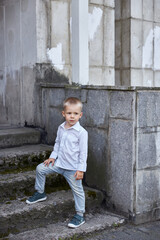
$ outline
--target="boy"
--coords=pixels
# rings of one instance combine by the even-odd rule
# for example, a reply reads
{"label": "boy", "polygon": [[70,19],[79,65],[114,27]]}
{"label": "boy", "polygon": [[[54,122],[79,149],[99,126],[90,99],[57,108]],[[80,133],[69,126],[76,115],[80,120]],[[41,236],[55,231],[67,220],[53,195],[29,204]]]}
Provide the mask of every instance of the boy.
{"label": "boy", "polygon": [[37,192],[25,202],[31,204],[41,201],[46,200],[46,196],[44,192],[45,182],[45,175],[55,172],[63,175],[71,187],[75,202],[75,207],[76,213],[75,215],[68,225],[68,227],[75,228],[81,226],[85,221],[83,215],[85,211],[85,197],[83,188],[82,183],[83,175],[86,170],[86,166],[88,147],[88,134],[86,130],[80,125],[79,120],[83,116],[82,109],[82,103],[78,98],[70,97],[64,101],[62,114],[66,121],[60,125],[58,129],[54,147],[49,159],[45,160],[44,163],[39,164],[36,169],[36,176],[35,189]]}

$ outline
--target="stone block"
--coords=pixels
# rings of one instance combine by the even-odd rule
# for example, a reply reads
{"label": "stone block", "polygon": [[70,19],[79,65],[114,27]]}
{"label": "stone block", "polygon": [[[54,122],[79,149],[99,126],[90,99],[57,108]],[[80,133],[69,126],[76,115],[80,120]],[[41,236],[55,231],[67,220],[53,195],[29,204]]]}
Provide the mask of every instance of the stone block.
{"label": "stone block", "polygon": [[113,91],[111,92],[110,101],[110,117],[125,119],[134,119],[135,98],[135,94],[132,92],[127,92],[121,91],[123,92],[117,91]]}
{"label": "stone block", "polygon": [[132,121],[120,120],[110,120],[109,135],[110,157],[110,173],[111,177],[110,182],[110,191],[111,201],[115,206],[115,208],[128,213],[128,210],[133,211],[133,207],[132,203],[133,199],[133,177],[134,155],[134,125]]}
{"label": "stone block", "polygon": [[138,92],[137,111],[137,119],[138,119],[137,123],[137,127],[155,127],[159,126],[160,118],[160,104],[159,106],[160,98],[160,93],[155,91],[149,92],[141,91],[143,92]]}
{"label": "stone block", "polygon": [[89,3],[92,4],[103,5],[103,0],[90,0]]}
{"label": "stone block", "polygon": [[143,74],[142,70],[136,69],[131,69],[131,86],[143,86]]}
{"label": "stone block", "polygon": [[0,68],[2,68],[5,64],[5,50],[4,43],[5,45],[4,38],[5,40],[4,35],[4,7],[0,7],[0,34],[1,32],[0,37],[0,57],[1,55],[0,60]]}
{"label": "stone block", "polygon": [[108,150],[107,135],[107,131],[102,129],[92,128],[85,128],[88,132],[89,138],[89,148],[87,166],[87,171],[85,180],[88,185],[91,186],[95,187],[99,189],[107,191],[108,185],[109,170],[107,164],[108,166]]}
{"label": "stone block", "polygon": [[122,37],[122,41],[121,39],[122,43],[121,43],[122,45],[122,63],[121,63],[123,68],[131,67],[130,66],[130,20],[123,20],[122,25],[122,33],[121,31]]}
{"label": "stone block", "polygon": [[106,86],[114,86],[115,84],[115,69],[112,67],[106,67],[104,68],[103,77],[103,85]]}
{"label": "stone block", "polygon": [[160,87],[160,71],[155,71],[154,74],[154,86],[156,87]]}
{"label": "stone block", "polygon": [[90,67],[89,70],[89,85],[96,85],[94,86],[99,85],[103,85],[103,75],[102,68],[100,67]]}
{"label": "stone block", "polygon": [[[137,134],[138,148],[137,165],[137,169],[143,169],[156,166],[157,164],[157,160],[158,156],[157,151],[159,154],[159,151],[158,150],[159,149],[158,145],[160,142],[160,133],[152,132],[153,130],[152,128],[149,133],[145,133],[147,132]],[[158,149],[157,148],[158,146]]]}
{"label": "stone block", "polygon": [[[70,30],[69,29],[69,20],[70,22],[69,15],[69,4],[68,2],[60,1],[52,1],[51,4],[51,14],[52,18],[51,23],[51,48],[57,48],[58,44],[62,44],[62,54],[60,57],[60,51],[58,57],[62,58],[62,62],[63,60],[65,65],[70,63],[70,57],[69,48],[70,50],[69,34]],[[60,27],[59,28],[59,23],[61,23]]]}
{"label": "stone block", "polygon": [[59,125],[63,122],[64,118],[63,118],[61,113],[63,109],[63,101],[64,101],[66,97],[65,93],[65,89],[59,89],[55,88],[53,89],[43,89],[42,94],[42,122],[45,127],[48,134],[48,143],[49,143],[53,144],[56,137],[57,130]]}
{"label": "stone block", "polygon": [[126,0],[122,0],[121,3],[122,1],[121,5],[122,3],[122,11],[121,9],[122,13],[122,19],[126,19],[130,18],[130,1]]}
{"label": "stone block", "polygon": [[87,103],[84,103],[83,109],[84,115],[81,120],[83,126],[92,127],[107,128],[108,126],[108,122],[109,104],[109,95],[108,91],[102,90],[101,91],[95,90],[92,90],[88,91]]}
{"label": "stone block", "polygon": [[120,71],[122,72],[121,76],[122,74],[122,81],[121,79],[122,85],[126,86],[130,86],[131,81],[130,77],[131,78],[130,74],[130,70],[124,70]]}
{"label": "stone block", "polygon": [[160,22],[160,13],[159,15],[160,11],[160,1],[158,0],[154,0],[154,21],[156,22]]}
{"label": "stone block", "polygon": [[131,17],[133,18],[142,19],[142,18],[143,10],[142,12],[143,9],[142,4],[142,0],[131,0]]}
{"label": "stone block", "polygon": [[115,63],[114,53],[115,51],[115,35],[114,31],[115,27],[114,19],[115,19],[114,13],[114,9],[106,8],[104,10],[104,64],[105,66],[109,66],[114,67]]}
{"label": "stone block", "polygon": [[104,6],[110,7],[113,8],[115,7],[115,2],[118,0],[114,1],[116,0],[104,0]]}
{"label": "stone block", "polygon": [[84,89],[82,89],[81,92],[81,99],[82,103],[86,103],[87,102],[88,90]]}
{"label": "stone block", "polygon": [[153,15],[154,5],[154,1],[146,0],[144,1],[143,2],[143,18],[144,20],[153,21]]}
{"label": "stone block", "polygon": [[131,60],[131,67],[141,68],[142,66],[142,47],[143,41],[142,34],[143,30],[142,25],[142,21],[134,19],[132,19],[131,22],[131,51],[130,53],[132,57]]}
{"label": "stone block", "polygon": [[154,86],[154,75],[153,77],[154,73],[153,70],[146,69],[144,70],[143,71],[143,86],[150,87]]}
{"label": "stone block", "polygon": [[65,96],[66,94],[65,98],[72,97],[76,97],[80,99],[81,97],[81,92],[80,88],[75,88],[77,87],[73,88],[75,87],[71,88],[66,88],[65,91]]}
{"label": "stone block", "polygon": [[[120,21],[116,21],[115,26],[115,66],[116,68],[120,68],[122,63],[122,42],[121,38],[122,32],[122,22]],[[128,40],[129,42],[129,39]]]}
{"label": "stone block", "polygon": [[12,69],[16,69],[20,67],[21,63],[21,52],[20,48],[21,44],[20,39],[20,1],[14,1],[13,4],[8,4],[5,8],[5,41],[6,47],[5,45],[6,53],[6,59],[5,59],[7,67],[12,66]]}
{"label": "stone block", "polygon": [[155,208],[159,207],[159,180],[160,176],[158,168],[157,170],[147,171],[139,171],[137,172],[136,185],[136,197],[137,195],[136,202],[136,212],[140,213],[145,212],[151,211],[154,207]]}
{"label": "stone block", "polygon": [[115,3],[115,18],[116,20],[120,20],[122,16],[121,17],[121,12],[122,4],[121,0],[116,0]]}
{"label": "stone block", "polygon": [[48,93],[47,97],[49,98],[49,106],[47,107],[59,107],[62,111],[63,102],[65,99],[65,91],[62,87],[62,89],[58,89],[52,88],[47,91]]}
{"label": "stone block", "polygon": [[122,85],[121,82],[121,71],[120,70],[116,70],[115,73],[115,85],[117,86],[121,86]]}
{"label": "stone block", "polygon": [[144,21],[143,24],[143,40],[142,57],[142,67],[145,68],[153,68],[153,42],[154,36],[153,27],[153,23],[151,22]]}
{"label": "stone block", "polygon": [[64,121],[66,120],[62,117],[61,110],[57,108],[50,108],[49,107],[48,112],[44,113],[46,114],[46,120],[45,124],[47,133],[48,133],[47,138],[47,142],[48,144],[52,144],[53,145],[57,135],[57,130],[60,124]]}
{"label": "stone block", "polygon": [[[104,12],[103,11],[103,8],[98,8],[94,6],[90,6],[89,10],[90,12],[90,16],[89,16],[91,20],[89,22],[89,59],[90,65],[99,66],[101,66],[103,61],[103,24],[103,12],[102,14],[101,18],[99,14],[100,11]],[[98,21],[99,18],[99,22],[96,21]],[[97,23],[97,26],[96,24]]]}

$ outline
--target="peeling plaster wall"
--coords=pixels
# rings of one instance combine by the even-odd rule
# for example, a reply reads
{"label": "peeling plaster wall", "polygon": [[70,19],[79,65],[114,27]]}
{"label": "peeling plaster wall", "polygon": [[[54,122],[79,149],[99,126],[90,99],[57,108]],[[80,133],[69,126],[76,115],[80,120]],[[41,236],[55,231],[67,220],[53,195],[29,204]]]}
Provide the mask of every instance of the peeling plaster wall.
{"label": "peeling plaster wall", "polygon": [[160,87],[160,63],[159,59],[160,53],[160,20],[158,16],[160,7],[160,0],[153,1],[143,0],[145,1],[133,0],[128,1],[122,0],[123,1],[115,0],[116,32],[116,40],[115,44],[116,48],[115,54],[116,79],[116,85],[136,86],[155,87]]}
{"label": "peeling plaster wall", "polygon": [[[47,27],[46,24],[46,18],[47,12],[45,12],[47,0],[46,1],[34,0],[5,0],[0,2],[0,73],[0,125],[24,125],[27,121],[30,125],[34,124],[34,121],[35,81],[34,67],[36,62],[41,62],[47,59],[45,58],[40,53],[46,49],[47,40],[45,32]],[[42,31],[37,23],[38,21],[41,26]],[[43,30],[42,23],[44,23],[45,27]],[[40,15],[43,20],[39,21]],[[40,13],[36,16],[36,11]]]}
{"label": "peeling plaster wall", "polygon": [[33,94],[32,93],[32,87],[31,80],[27,82],[29,70],[36,61],[36,26],[34,25],[35,19],[35,2],[30,0],[23,1],[19,0],[15,0],[9,1],[5,1],[1,1],[0,6],[0,11],[4,14],[0,14],[0,48],[2,59],[1,57],[0,68],[1,75],[0,86],[0,107],[1,111],[0,118],[0,124],[20,125],[25,117],[31,118],[32,113],[32,102],[31,104]]}
{"label": "peeling plaster wall", "polygon": [[[1,110],[0,124],[18,125],[22,125],[26,122],[30,125],[35,125],[35,98],[38,99],[36,95],[39,94],[35,89],[36,77],[37,72],[34,70],[37,63],[46,65],[50,63],[57,72],[68,78],[71,84],[72,69],[71,48],[71,39],[72,35],[71,28],[71,20],[72,16],[71,9],[71,0],[61,0],[57,1],[53,0],[4,0],[0,2],[0,89],[0,112]],[[89,73],[89,85],[114,85],[114,0],[98,1],[89,0],[89,26],[89,60],[90,64]]]}
{"label": "peeling plaster wall", "polygon": [[[90,65],[89,72],[89,85],[114,85],[114,0],[108,1],[96,1],[90,0],[89,3],[88,24],[89,46],[89,61]],[[72,21],[71,4],[71,0],[65,1],[60,0],[56,1],[51,0],[51,45],[46,51],[48,59],[52,64],[56,70],[68,77],[71,83],[72,73],[71,44],[72,34],[71,27]]]}

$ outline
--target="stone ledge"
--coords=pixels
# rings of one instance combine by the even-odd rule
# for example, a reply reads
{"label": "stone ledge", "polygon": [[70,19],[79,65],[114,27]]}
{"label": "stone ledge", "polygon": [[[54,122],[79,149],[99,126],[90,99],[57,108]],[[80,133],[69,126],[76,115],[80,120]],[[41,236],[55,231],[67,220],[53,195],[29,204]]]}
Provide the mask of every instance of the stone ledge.
{"label": "stone ledge", "polygon": [[[47,224],[55,223],[58,221],[64,221],[68,216],[71,217],[74,213],[74,203],[72,194],[71,190],[65,191],[63,190],[47,195],[47,200],[36,204],[29,205],[20,199],[18,200],[12,201],[8,204],[4,203],[0,205],[0,230],[1,236],[6,235],[11,232],[11,233],[22,232],[31,229],[39,227],[43,227]],[[86,211],[92,212],[99,209],[104,199],[102,192],[89,188],[85,188],[86,202]]]}
{"label": "stone ledge", "polygon": [[[8,201],[23,198],[27,196],[25,195],[32,195],[34,192],[35,179],[36,175],[36,171],[26,171],[14,173],[4,174],[0,174],[0,202]],[[56,174],[51,174],[46,177],[46,193],[56,192],[56,191],[69,189],[69,186],[63,176]]]}
{"label": "stone ledge", "polygon": [[53,148],[53,146],[46,145],[42,144],[37,144],[35,145],[28,145],[17,147],[12,148],[0,149],[0,163],[1,169],[0,167],[0,172],[4,171],[8,171],[10,169],[22,169],[20,168],[31,166],[35,166],[39,163],[44,161],[49,155]]}
{"label": "stone ledge", "polygon": [[130,218],[130,219],[133,223],[137,225],[140,224],[149,222],[154,221],[160,220],[160,207],[156,207],[158,208],[153,208],[151,211],[139,213],[135,214],[135,216]]}
{"label": "stone ledge", "polygon": [[14,128],[12,129],[1,129],[0,132],[0,148],[12,147],[16,146],[20,146],[26,144],[36,144],[40,143],[40,139],[41,135],[40,131],[37,130],[32,128]]}
{"label": "stone ledge", "polygon": [[39,85],[43,88],[64,88],[75,89],[80,89],[97,90],[105,90],[122,91],[150,91],[160,91],[160,87],[141,87],[129,86],[131,87],[123,86],[98,86],[100,85],[95,86],[91,85],[86,85],[72,84],[55,83],[46,83],[40,82]]}
{"label": "stone ledge", "polygon": [[68,221],[69,223],[69,219],[68,219],[64,222],[59,222],[55,224],[51,224],[47,226],[44,228],[39,228],[29,231],[24,232],[17,235],[14,235],[10,234],[9,237],[10,240],[20,240],[33,239],[46,240],[53,239],[51,240],[65,239],[69,239],[75,236],[77,237],[76,239],[81,236],[81,237],[86,235],[87,234],[92,233],[96,231],[100,231],[104,229],[122,225],[123,223],[124,225],[125,221],[124,217],[112,214],[106,211],[103,211],[103,213],[90,214],[86,214],[85,218],[86,222],[85,224],[80,227],[76,229],[69,229],[67,226]]}

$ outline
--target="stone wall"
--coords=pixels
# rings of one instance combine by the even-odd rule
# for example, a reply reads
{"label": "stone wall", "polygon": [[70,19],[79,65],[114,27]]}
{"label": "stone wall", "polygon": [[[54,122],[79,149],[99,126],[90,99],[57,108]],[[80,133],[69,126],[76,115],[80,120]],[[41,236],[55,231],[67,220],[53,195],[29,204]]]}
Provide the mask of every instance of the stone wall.
{"label": "stone wall", "polygon": [[[148,218],[148,220],[152,220],[160,217],[160,155],[160,108],[159,104],[160,98],[160,94],[159,90],[152,90],[150,91],[138,91],[137,96],[137,121],[136,144],[136,178],[135,187],[136,195],[135,200],[136,204],[137,221],[143,221],[143,219]],[[143,213],[142,216],[139,214]]]}
{"label": "stone wall", "polygon": [[116,39],[115,43],[116,47],[115,61],[116,71],[116,85],[137,86],[160,87],[160,61],[159,63],[160,47],[159,41],[160,35],[160,19],[159,15],[160,9],[160,1],[158,0],[153,1],[143,0],[115,0],[115,15],[116,21],[115,25],[116,31]]}
{"label": "stone wall", "polygon": [[85,181],[88,185],[104,191],[106,195],[107,204],[113,208],[122,212],[130,216],[135,223],[143,222],[160,218],[159,211],[160,206],[159,199],[160,190],[159,173],[160,175],[159,166],[159,141],[159,127],[160,109],[158,104],[160,96],[159,90],[131,88],[79,87],[63,85],[42,84],[42,126],[45,126],[48,134],[48,143],[53,144],[55,139],[58,126],[64,120],[61,114],[63,100],[69,96],[75,96],[80,98],[83,103],[83,110],[84,114],[81,120],[81,124],[86,128],[89,134],[89,142],[88,169],[85,177]]}

